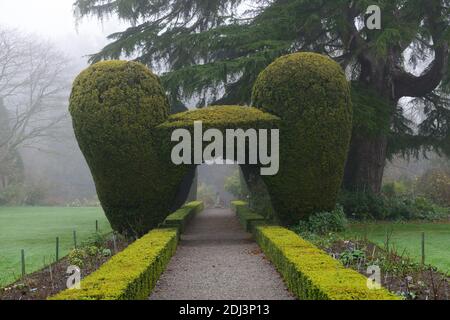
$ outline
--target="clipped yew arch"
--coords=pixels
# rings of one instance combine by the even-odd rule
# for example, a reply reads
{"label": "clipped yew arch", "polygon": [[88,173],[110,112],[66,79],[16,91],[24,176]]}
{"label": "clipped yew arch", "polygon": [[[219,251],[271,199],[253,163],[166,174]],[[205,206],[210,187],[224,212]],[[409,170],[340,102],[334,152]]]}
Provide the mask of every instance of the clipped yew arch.
{"label": "clipped yew arch", "polygon": [[[254,107],[226,106],[216,106],[169,116],[169,102],[159,80],[146,66],[136,62],[116,61],[100,62],[89,67],[76,78],[70,99],[70,111],[77,140],[91,170],[101,204],[114,230],[124,234],[138,237],[159,225],[173,210],[187,199],[189,187],[192,183],[194,165],[175,166],[171,161],[171,134],[174,129],[183,128],[193,130],[193,121],[202,121],[204,129],[281,129],[280,149],[280,173],[273,177],[264,177],[273,205],[282,223],[289,224],[307,216],[313,212],[333,208],[341,182],[351,131],[351,104],[348,84],[340,67],[330,59],[314,54],[297,54],[280,58],[260,75],[255,86]],[[322,124],[320,130],[316,127],[318,123]]]}

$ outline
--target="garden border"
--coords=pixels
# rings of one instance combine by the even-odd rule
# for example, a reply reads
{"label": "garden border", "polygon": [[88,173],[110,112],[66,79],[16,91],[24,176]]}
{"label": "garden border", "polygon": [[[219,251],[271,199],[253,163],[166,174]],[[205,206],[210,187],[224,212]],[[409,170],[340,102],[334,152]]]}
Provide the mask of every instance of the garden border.
{"label": "garden border", "polygon": [[384,289],[374,290],[369,289],[367,285],[368,279],[354,270],[345,268],[338,260],[332,258],[326,253],[288,229],[265,222],[263,217],[251,211],[245,202],[237,201],[231,204],[243,226],[252,233],[256,241],[266,255],[273,263],[284,279],[288,287],[297,298],[303,300],[401,300],[401,298]]}

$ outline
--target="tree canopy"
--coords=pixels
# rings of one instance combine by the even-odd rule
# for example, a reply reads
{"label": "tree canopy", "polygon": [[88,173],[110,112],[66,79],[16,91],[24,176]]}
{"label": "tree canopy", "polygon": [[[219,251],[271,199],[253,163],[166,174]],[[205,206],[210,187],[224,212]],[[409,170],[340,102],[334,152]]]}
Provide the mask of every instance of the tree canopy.
{"label": "tree canopy", "polygon": [[[450,84],[449,59],[450,21],[450,0],[250,0],[78,0],[75,4],[79,18],[92,15],[103,19],[113,14],[132,24],[130,28],[109,36],[111,43],[90,58],[94,61],[123,57],[135,58],[162,73],[165,87],[169,92],[173,104],[195,98],[199,107],[208,104],[251,104],[251,88],[259,73],[279,56],[298,51],[312,51],[328,55],[341,64],[356,87],[371,91],[390,105],[386,119],[384,138],[377,142],[384,155],[380,158],[401,152],[408,156],[432,148],[449,152],[450,113],[449,102]],[[382,30],[370,30],[366,27],[367,9],[370,5],[377,5],[381,8]],[[360,118],[356,107],[355,120]]]}

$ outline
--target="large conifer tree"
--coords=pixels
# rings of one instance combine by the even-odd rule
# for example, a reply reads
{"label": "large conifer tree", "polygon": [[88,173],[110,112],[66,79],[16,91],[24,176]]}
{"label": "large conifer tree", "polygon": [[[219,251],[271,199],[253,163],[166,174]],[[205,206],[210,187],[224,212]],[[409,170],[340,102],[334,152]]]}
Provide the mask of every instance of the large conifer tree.
{"label": "large conifer tree", "polygon": [[[197,98],[200,107],[208,103],[251,104],[251,89],[257,75],[278,56],[297,51],[313,51],[329,55],[341,64],[354,82],[355,126],[344,185],[349,188],[379,191],[386,159],[393,154],[411,155],[423,150],[450,151],[450,111],[448,95],[450,91],[449,58],[450,23],[450,0],[253,0],[78,0],[75,4],[79,17],[92,15],[102,18],[113,14],[132,24],[129,29],[109,36],[111,43],[92,57],[92,61],[115,58],[123,56],[134,57],[162,73],[164,84],[169,92],[173,104],[179,106],[184,99]],[[369,30],[365,23],[367,7],[376,4],[382,9],[382,30]],[[410,116],[412,110],[416,111],[415,117]],[[244,13],[242,7],[251,8]],[[411,98],[401,103],[403,97]]]}

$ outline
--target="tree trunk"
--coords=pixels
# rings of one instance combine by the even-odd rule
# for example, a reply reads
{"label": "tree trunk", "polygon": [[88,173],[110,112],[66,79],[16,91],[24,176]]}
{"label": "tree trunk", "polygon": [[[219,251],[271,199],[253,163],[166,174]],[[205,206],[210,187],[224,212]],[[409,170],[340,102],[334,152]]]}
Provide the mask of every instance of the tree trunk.
{"label": "tree trunk", "polygon": [[[384,171],[386,164],[388,141],[386,134],[381,129],[378,133],[364,134],[354,128],[350,145],[350,148],[344,173],[343,187],[347,190],[353,191],[372,192],[376,194],[381,194]],[[366,56],[360,55],[361,72],[359,82],[376,92],[393,106],[398,103],[392,95],[392,90],[389,72],[389,61],[395,61],[395,56],[385,60],[373,57],[371,53]],[[377,108],[380,106],[372,106]]]}
{"label": "tree trunk", "polygon": [[350,149],[346,165],[344,179],[344,188],[348,190],[380,193],[382,188],[382,183],[387,153],[387,139],[385,136],[373,137],[365,137],[356,135],[352,137]]}

